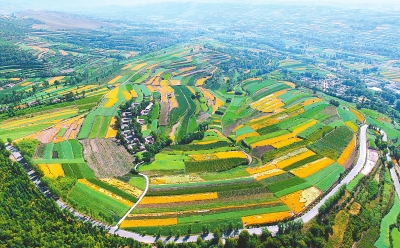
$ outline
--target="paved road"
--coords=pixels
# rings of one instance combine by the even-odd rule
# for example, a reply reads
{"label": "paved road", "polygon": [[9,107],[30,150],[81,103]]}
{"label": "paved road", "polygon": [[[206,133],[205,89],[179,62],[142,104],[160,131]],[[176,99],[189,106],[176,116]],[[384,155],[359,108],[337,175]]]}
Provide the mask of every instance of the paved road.
{"label": "paved road", "polygon": [[[149,186],[149,179],[147,175],[140,173],[137,174],[145,178],[146,182],[146,187],[144,191],[138,200],[127,212],[113,228],[112,231],[117,230],[119,226],[123,221],[129,214],[140,202],[146,194],[148,190]],[[139,164],[138,163],[135,167],[135,170],[137,170],[137,168]]]}
{"label": "paved road", "polygon": [[[397,193],[399,198],[400,198],[400,185],[399,180],[394,167],[390,169],[391,176],[394,183],[395,189]],[[382,136],[382,140],[386,142],[388,141],[387,136],[387,134],[382,130],[380,130],[381,133],[383,137]],[[388,151],[387,155],[386,153],[387,161],[391,161],[390,151],[388,149]]]}
{"label": "paved road", "polygon": [[[323,197],[321,201],[306,213],[296,220],[302,219],[305,224],[316,216],[317,216],[319,207],[324,204],[327,199],[338,191],[339,188],[344,184],[349,182],[356,177],[359,172],[360,172],[366,161],[366,153],[367,149],[366,142],[366,135],[367,125],[363,125],[360,130],[360,151],[358,160],[356,165],[339,184],[332,189],[330,193]],[[62,209],[66,208],[70,211],[74,213],[75,216],[84,221],[90,221],[94,225],[103,227],[113,234],[116,234],[122,237],[134,238],[136,240],[145,243],[154,243],[159,239],[152,236],[143,236],[139,234],[123,230],[117,229],[117,227],[129,213],[130,211],[125,215],[115,227],[111,227],[103,223],[94,220],[74,210],[61,201],[57,200],[57,205]],[[40,191],[44,193],[46,197],[53,197],[50,192],[46,189],[32,170],[28,166],[17,149],[8,145],[7,149],[11,151],[18,162],[22,164],[33,182],[37,185]],[[172,237],[173,238],[159,237],[164,242],[174,241],[175,243],[190,242],[195,242],[200,235],[191,235],[193,236],[188,236],[176,238]],[[245,230],[248,230],[250,234],[261,234],[263,228],[251,228]],[[279,230],[277,225],[265,226],[271,233],[275,233]],[[223,238],[235,236],[243,230],[240,230],[235,232],[222,234]],[[212,233],[207,235],[201,236],[204,240],[209,240],[213,238]],[[146,175],[140,174],[146,178],[146,192],[147,192],[149,180]],[[400,195],[400,185],[398,185],[399,193]],[[144,197],[144,193],[139,200],[140,200]],[[136,203],[133,208],[137,205]]]}
{"label": "paved road", "polygon": [[301,217],[304,223],[308,222],[316,216],[317,216],[319,208],[325,203],[325,201],[336,193],[342,185],[346,184],[353,180],[359,173],[365,164],[366,160],[367,150],[366,139],[366,135],[367,125],[365,125],[361,127],[360,132],[360,137],[359,156],[358,160],[356,164],[353,168],[339,184],[335,186],[335,188],[330,191],[321,201],[310,210],[302,216]]}
{"label": "paved road", "polygon": [[26,172],[33,183],[36,185],[40,192],[42,192],[46,198],[51,198],[55,200],[57,205],[61,210],[66,209],[72,213],[80,220],[85,221],[89,221],[95,226],[102,227],[106,229],[110,229],[111,227],[105,224],[95,220],[78,212],[72,208],[67,205],[63,202],[52,195],[52,194],[47,188],[40,180],[38,176],[28,165],[20,153],[17,149],[11,146],[7,145],[6,149],[10,151],[16,160],[21,164],[23,168]]}

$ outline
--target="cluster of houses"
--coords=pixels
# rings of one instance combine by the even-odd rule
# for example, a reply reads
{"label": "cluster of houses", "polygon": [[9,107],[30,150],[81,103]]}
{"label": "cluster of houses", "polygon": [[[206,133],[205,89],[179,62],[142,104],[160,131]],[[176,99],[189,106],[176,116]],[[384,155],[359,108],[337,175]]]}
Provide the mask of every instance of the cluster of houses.
{"label": "cluster of houses", "polygon": [[0,86],[0,90],[11,88],[15,86],[15,84],[14,83],[10,83],[5,85],[4,84],[1,88]]}
{"label": "cluster of houses", "polygon": [[[127,149],[132,150],[136,147],[138,148],[133,152],[138,152],[145,151],[145,144],[150,144],[150,145],[154,143],[154,139],[151,135],[149,136],[144,137],[144,143],[141,143],[139,139],[136,136],[134,130],[130,128],[130,123],[131,125],[133,121],[135,121],[141,125],[145,125],[145,121],[144,119],[140,119],[139,116],[134,117],[132,113],[129,111],[125,112],[122,112],[121,117],[121,121],[120,125],[121,133],[126,144],[127,144]],[[141,110],[140,114],[143,115],[149,115],[150,112],[153,105],[153,103],[150,103],[145,109]],[[141,104],[138,103],[132,103],[131,108],[129,109],[135,108],[139,105]]]}

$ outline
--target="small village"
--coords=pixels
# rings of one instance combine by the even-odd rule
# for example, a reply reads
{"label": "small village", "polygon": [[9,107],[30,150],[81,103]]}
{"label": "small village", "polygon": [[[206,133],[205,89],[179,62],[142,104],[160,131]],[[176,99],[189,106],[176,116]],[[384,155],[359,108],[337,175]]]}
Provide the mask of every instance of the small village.
{"label": "small village", "polygon": [[[154,139],[151,135],[143,137],[141,142],[142,133],[138,134],[138,130],[134,128],[134,123],[138,123],[141,127],[146,124],[146,120],[141,118],[139,116],[134,116],[133,110],[140,108],[140,103],[133,102],[127,111],[121,113],[120,129],[122,137],[122,140],[117,140],[117,143],[123,144],[129,152],[135,153],[142,152],[146,151],[145,145],[151,145],[154,143]],[[150,113],[153,106],[152,101],[143,109],[139,110],[140,116],[148,116]]]}

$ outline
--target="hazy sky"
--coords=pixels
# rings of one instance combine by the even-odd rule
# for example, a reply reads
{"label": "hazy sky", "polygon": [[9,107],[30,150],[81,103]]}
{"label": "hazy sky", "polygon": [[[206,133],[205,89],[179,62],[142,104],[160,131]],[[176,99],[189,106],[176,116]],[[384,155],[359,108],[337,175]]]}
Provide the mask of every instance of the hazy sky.
{"label": "hazy sky", "polygon": [[277,4],[281,3],[288,4],[296,4],[329,5],[347,7],[370,7],[375,6],[389,9],[396,6],[396,7],[400,5],[400,0],[0,0],[0,13],[8,10],[11,11],[29,9],[34,9],[63,10],[63,8],[69,8],[65,11],[69,10],[90,9],[98,7],[102,7],[112,5],[121,5],[126,6],[162,2],[195,2],[202,3],[207,2],[216,3],[214,2],[223,3],[229,3],[254,4]]}
{"label": "hazy sky", "polygon": [[9,3],[25,4],[29,5],[32,4],[43,5],[41,4],[56,5],[68,5],[72,4],[81,5],[108,5],[130,5],[151,3],[162,2],[225,2],[257,4],[267,3],[302,3],[325,4],[338,4],[336,3],[345,4],[392,4],[397,5],[399,1],[397,0],[56,0],[58,1],[52,0],[0,0],[0,4],[11,4]]}

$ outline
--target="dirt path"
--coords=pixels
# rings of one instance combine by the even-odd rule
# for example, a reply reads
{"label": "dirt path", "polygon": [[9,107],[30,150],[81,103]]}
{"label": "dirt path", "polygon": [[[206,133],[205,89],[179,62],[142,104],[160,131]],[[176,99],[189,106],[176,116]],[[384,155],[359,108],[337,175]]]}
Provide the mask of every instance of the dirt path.
{"label": "dirt path", "polygon": [[244,152],[246,156],[249,161],[248,165],[249,163],[249,165],[252,164],[253,160],[252,156],[245,151],[244,149],[239,146],[236,146],[239,148]]}
{"label": "dirt path", "polygon": [[172,129],[170,133],[170,137],[175,137],[175,134],[177,129],[180,124],[180,122],[176,123],[172,128]]}

